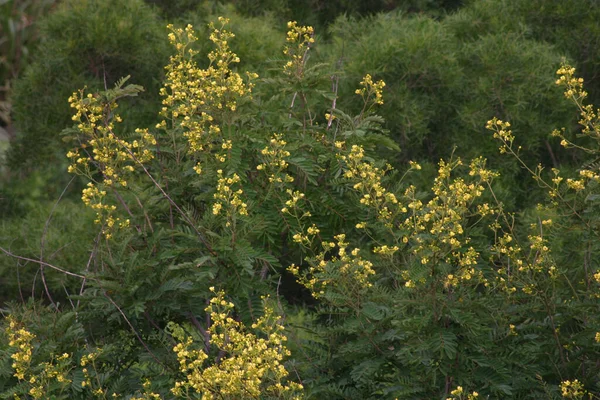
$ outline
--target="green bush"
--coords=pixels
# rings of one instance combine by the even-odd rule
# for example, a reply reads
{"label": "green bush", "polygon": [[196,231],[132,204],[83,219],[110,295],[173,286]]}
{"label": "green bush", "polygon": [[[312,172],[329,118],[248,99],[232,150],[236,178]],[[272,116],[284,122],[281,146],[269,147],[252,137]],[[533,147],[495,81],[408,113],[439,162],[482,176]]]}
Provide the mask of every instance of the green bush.
{"label": "green bush", "polygon": [[0,3],[0,126],[10,125],[11,121],[10,110],[11,112],[10,89],[13,81],[27,64],[38,41],[36,29],[36,23],[39,17],[50,10],[55,5],[55,0],[32,0],[20,1],[11,0]]}
{"label": "green bush", "polygon": [[65,101],[72,92],[73,87],[86,87],[96,91],[111,86],[124,75],[130,74],[138,82],[144,85],[148,93],[138,98],[123,114],[129,117],[129,126],[135,126],[152,121],[159,107],[156,95],[168,56],[163,26],[156,14],[141,1],[104,1],[87,0],[61,2],[57,9],[40,23],[40,35],[44,41],[32,64],[14,86],[14,117],[19,134],[13,142],[8,155],[8,163],[13,171],[20,169],[30,170],[41,163],[54,163],[66,147],[60,139],[59,133],[69,124],[70,110]]}
{"label": "green bush", "polygon": [[[142,88],[124,78],[99,93],[84,89],[71,93],[72,127],[64,131],[72,146],[67,153],[68,171],[84,181],[81,200],[94,213],[85,233],[52,231],[58,245],[73,233],[79,237],[71,255],[40,262],[36,246],[22,251],[31,264],[43,265],[48,273],[49,289],[6,307],[0,346],[0,396],[36,398],[217,398],[452,399],[503,398],[526,399],[552,398],[591,399],[600,397],[600,375],[596,367],[600,354],[598,235],[600,111],[587,104],[582,82],[566,64],[551,76],[541,61],[553,64],[556,55],[546,46],[527,40],[511,43],[492,33],[454,48],[455,58],[431,65],[454,41],[445,24],[422,17],[404,20],[398,13],[368,20],[378,34],[370,37],[366,25],[351,39],[376,78],[356,67],[363,59],[349,57],[340,65],[338,56],[315,44],[315,30],[290,21],[282,55],[265,79],[242,71],[225,18],[209,26],[209,60],[196,61],[199,37],[190,26],[168,28],[173,51],[160,92],[163,106],[156,120],[132,130],[119,105],[142,95]],[[422,166],[409,158],[423,156],[427,135],[441,135],[438,128],[423,132],[420,148],[406,147],[405,163],[389,164],[383,155],[399,151],[379,112],[398,118],[387,107],[420,92],[433,117],[414,111],[423,119],[436,117],[434,94],[419,86],[419,78],[432,84],[441,81],[449,97],[442,117],[455,138],[474,141],[460,130],[484,126],[502,156],[489,155],[499,168],[489,169],[484,158],[460,159],[465,143],[443,160]],[[545,171],[535,147],[545,139],[541,132],[520,133],[519,123],[536,130],[537,110],[558,110],[555,121],[569,121],[550,87],[547,82],[557,82],[579,113],[580,135],[558,130],[552,134],[562,147],[589,155],[580,165]],[[497,183],[506,172],[514,180],[515,163],[536,189],[539,206],[523,209],[500,198]],[[414,52],[415,67],[395,54],[395,47]],[[387,28],[401,31],[410,25],[414,40],[406,33],[386,39]],[[505,84],[508,78],[525,86],[536,98],[526,99],[522,88]],[[54,302],[64,282],[68,301]],[[454,97],[464,82],[471,83],[463,97]],[[339,26],[360,26],[361,22],[340,19]],[[519,121],[511,123],[493,117],[493,113]],[[334,65],[314,63],[330,56]],[[417,43],[426,39],[429,46],[421,52]],[[383,62],[389,54],[396,57],[389,67]],[[18,230],[11,222],[8,239]],[[68,211],[59,218],[70,224]],[[338,40],[331,48],[344,48]]]}
{"label": "green bush", "polygon": [[[570,129],[574,122],[572,111],[555,86],[553,74],[563,58],[549,45],[506,32],[478,36],[467,40],[456,33],[455,15],[438,22],[426,16],[412,17],[399,13],[390,13],[360,20],[339,19],[332,27],[332,46],[325,45],[320,51],[330,64],[341,63],[346,81],[338,86],[341,99],[350,98],[354,87],[361,77],[360,71],[372,71],[375,76],[388,82],[389,94],[381,110],[391,137],[401,146],[402,152],[388,158],[404,163],[411,159],[434,163],[441,158],[448,158],[455,152],[469,158],[481,155],[487,158],[492,167],[502,169],[504,173],[498,184],[510,190],[501,190],[503,201],[516,201],[523,206],[536,197],[523,194],[529,190],[514,160],[507,160],[497,152],[497,146],[483,128],[485,121],[497,115],[515,122],[527,135],[523,147],[523,157],[532,162],[539,160],[545,165],[559,165],[563,153],[556,142],[547,137],[556,126],[564,126]],[[356,113],[360,106],[356,101],[348,105]]]}

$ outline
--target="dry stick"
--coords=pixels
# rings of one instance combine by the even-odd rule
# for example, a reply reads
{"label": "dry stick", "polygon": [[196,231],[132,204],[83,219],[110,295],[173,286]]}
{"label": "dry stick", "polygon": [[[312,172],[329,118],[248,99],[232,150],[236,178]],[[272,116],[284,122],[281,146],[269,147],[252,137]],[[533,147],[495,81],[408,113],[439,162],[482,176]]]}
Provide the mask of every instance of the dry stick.
{"label": "dry stick", "polygon": [[[146,211],[137,195],[134,195],[139,206],[142,211],[143,211],[146,221],[151,232],[154,233],[154,230],[150,219]],[[172,211],[171,213],[171,220],[172,218]]]}
{"label": "dry stick", "polygon": [[[54,204],[52,209],[45,223],[44,229],[40,241],[40,261],[43,261],[43,257],[44,249],[46,242],[46,238],[49,226],[51,220],[55,210],[58,204],[75,178],[73,176],[65,187],[57,200]],[[46,294],[52,305],[56,308],[56,303],[54,302],[47,285],[44,272],[44,265],[40,265],[40,271],[42,280]]]}
{"label": "dry stick", "polygon": [[144,164],[139,161],[135,156],[132,151],[125,147],[125,149],[129,154],[132,159],[140,165],[146,174],[151,180],[156,187],[160,190],[163,195],[175,208],[196,233],[201,241],[212,255],[216,256],[217,254],[210,245],[204,237],[201,232],[199,232],[194,223],[189,218],[164,190],[160,185],[154,178],[147,169]]}
{"label": "dry stick", "polygon": [[103,295],[107,298],[120,313],[124,319],[136,336],[137,338],[144,347],[149,353],[155,361],[164,367],[166,366],[154,355],[154,354],[143,340],[119,306],[115,303],[109,295],[104,291]]}
{"label": "dry stick", "polygon": [[190,318],[195,327],[199,330],[202,335],[204,339],[205,345],[205,352],[208,354],[210,350],[210,335],[207,330],[204,329],[198,320],[193,314],[194,313],[190,312],[189,315]]}
{"label": "dry stick", "polygon": [[17,275],[17,279],[19,290],[20,297],[22,301],[23,305],[25,303],[22,291],[22,287],[21,285],[19,269],[20,269],[20,262],[18,259],[17,264],[17,270],[16,268]]}
{"label": "dry stick", "polygon": [[67,296],[67,298],[72,307],[74,312],[75,312],[76,316],[76,318],[78,317],[76,309],[74,304],[70,298],[70,295],[65,285],[63,283],[62,286]]}
{"label": "dry stick", "polygon": [[81,279],[87,278],[83,275],[81,275],[76,273],[70,272],[43,261],[38,260],[25,257],[19,256],[1,247],[0,246],[0,251],[4,252],[7,255],[18,259],[35,263],[54,269],[67,275],[77,277]]}
{"label": "dry stick", "polygon": [[[91,264],[92,261],[95,257],[98,247],[99,242],[101,237],[104,226],[102,226],[94,242],[94,247],[91,252],[87,262],[86,267],[84,271],[87,273]],[[84,278],[81,285],[79,293],[80,297],[83,293],[87,278]],[[79,298],[77,301],[77,308],[79,308],[80,300]]]}

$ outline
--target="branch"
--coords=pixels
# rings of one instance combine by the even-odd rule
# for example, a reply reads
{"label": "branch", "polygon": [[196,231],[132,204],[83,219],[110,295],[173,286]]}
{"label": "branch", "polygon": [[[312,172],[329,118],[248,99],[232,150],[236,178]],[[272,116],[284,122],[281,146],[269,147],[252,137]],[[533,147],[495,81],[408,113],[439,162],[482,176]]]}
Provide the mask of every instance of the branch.
{"label": "branch", "polygon": [[86,276],[71,272],[65,270],[48,263],[42,261],[29,258],[16,255],[5,249],[0,246],[0,251],[4,252],[6,255],[22,260],[31,262],[54,269],[67,275],[77,277],[81,279],[86,279]]}

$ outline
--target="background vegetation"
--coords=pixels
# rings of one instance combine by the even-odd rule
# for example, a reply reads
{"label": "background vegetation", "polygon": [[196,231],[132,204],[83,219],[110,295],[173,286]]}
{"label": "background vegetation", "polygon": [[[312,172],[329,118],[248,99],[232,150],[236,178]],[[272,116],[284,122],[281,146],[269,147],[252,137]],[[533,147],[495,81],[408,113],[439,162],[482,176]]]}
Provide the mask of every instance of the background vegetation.
{"label": "background vegetation", "polygon": [[[211,393],[219,398],[332,398],[349,399],[600,398],[600,348],[598,236],[598,166],[599,110],[586,104],[600,104],[600,6],[593,0],[364,1],[205,1],[116,0],[0,1],[0,135],[0,223],[0,298],[3,332],[0,336],[0,398],[200,398]],[[218,15],[230,18],[225,28],[236,37],[222,33]],[[176,42],[195,52],[194,65]]]}

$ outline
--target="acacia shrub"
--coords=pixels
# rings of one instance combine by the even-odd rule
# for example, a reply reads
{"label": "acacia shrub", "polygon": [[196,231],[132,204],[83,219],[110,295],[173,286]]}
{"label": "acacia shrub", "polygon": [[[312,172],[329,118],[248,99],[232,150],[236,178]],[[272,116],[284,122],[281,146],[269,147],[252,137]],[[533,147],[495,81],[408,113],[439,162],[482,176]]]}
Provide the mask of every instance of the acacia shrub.
{"label": "acacia shrub", "polygon": [[[15,172],[20,168],[31,169],[40,162],[56,164],[58,155],[66,148],[59,136],[60,132],[70,123],[70,110],[64,100],[72,93],[72,86],[101,90],[106,85],[111,86],[123,76],[130,74],[151,93],[157,92],[161,79],[163,66],[169,59],[162,26],[156,14],[141,1],[104,1],[86,0],[82,1],[64,1],[46,18],[40,21],[39,30],[43,42],[29,67],[15,84],[13,95],[15,125],[19,133],[12,142],[8,157],[8,165]],[[124,114],[129,116],[132,126],[138,125],[145,121],[151,121],[160,106],[153,95],[140,96]]]}
{"label": "acacia shrub", "polygon": [[[524,207],[536,198],[528,194],[529,188],[522,185],[523,180],[516,163],[499,155],[492,139],[487,135],[482,122],[496,115],[512,120],[528,132],[522,149],[523,157],[533,162],[539,160],[545,165],[554,165],[562,160],[562,154],[557,142],[546,136],[556,125],[571,129],[575,121],[560,93],[553,83],[553,71],[560,65],[561,57],[552,46],[506,32],[466,38],[458,34],[454,21],[461,12],[438,21],[425,16],[416,17],[399,13],[380,14],[363,20],[338,19],[332,27],[332,44],[323,46],[320,52],[331,64],[341,63],[347,80],[339,86],[340,98],[350,98],[354,86],[360,79],[360,70],[371,70],[388,83],[390,91],[380,111],[392,138],[406,151],[387,157],[399,162],[417,159],[425,163],[448,157],[455,151],[469,158],[481,155],[487,158],[490,165],[505,172],[497,181],[498,193],[506,201],[514,201]],[[355,101],[348,105],[355,113],[361,105]]]}
{"label": "acacia shrub", "polygon": [[[508,123],[494,118],[486,125],[502,150],[528,171],[550,198],[535,213],[532,227],[496,197],[493,182],[499,177],[481,156],[466,162],[455,156],[439,162],[428,188],[412,183],[423,167],[413,160],[395,170],[380,156],[382,148],[396,149],[376,112],[385,102],[385,82],[367,73],[352,93],[364,103],[357,114],[348,113],[330,92],[329,71],[311,64],[315,30],[290,22],[280,75],[263,80],[235,69],[238,59],[229,46],[231,35],[223,18],[209,29],[214,47],[207,66],[196,63],[193,43],[199,39],[191,27],[171,28],[169,39],[174,48],[162,92],[163,104],[158,125],[129,131],[123,123],[117,107],[124,98],[137,96],[142,88],[123,79],[109,90],[94,94],[83,88],[70,96],[75,125],[66,132],[75,139],[68,155],[70,171],[87,181],[81,201],[95,213],[95,242],[90,244],[89,268],[72,274],[81,281],[81,294],[68,296],[74,303],[50,311],[39,304],[11,305],[0,347],[4,395],[72,397],[195,398],[200,396],[290,398],[301,395],[292,381],[301,380],[305,396],[343,398],[521,398],[598,396],[597,361],[600,326],[597,297],[600,274],[592,263],[597,245],[596,193],[600,179],[594,162],[583,166],[577,177],[530,167],[518,152],[519,140]],[[583,130],[593,140],[599,130],[596,111],[582,103],[585,95],[572,69],[564,66],[559,71],[567,95],[582,111]],[[298,316],[286,302],[286,295],[296,290],[281,282],[288,273],[313,297],[309,307],[297,302]],[[556,255],[565,245],[553,246],[563,232],[587,256],[572,260]],[[293,363],[281,364],[286,351],[280,331],[283,319],[292,322],[287,334],[294,342]],[[279,96],[269,97],[270,90],[254,90],[259,84],[285,88]],[[565,147],[577,147],[566,131],[554,133]],[[59,335],[65,323],[76,331],[67,337]],[[74,272],[82,264],[63,268]]]}

